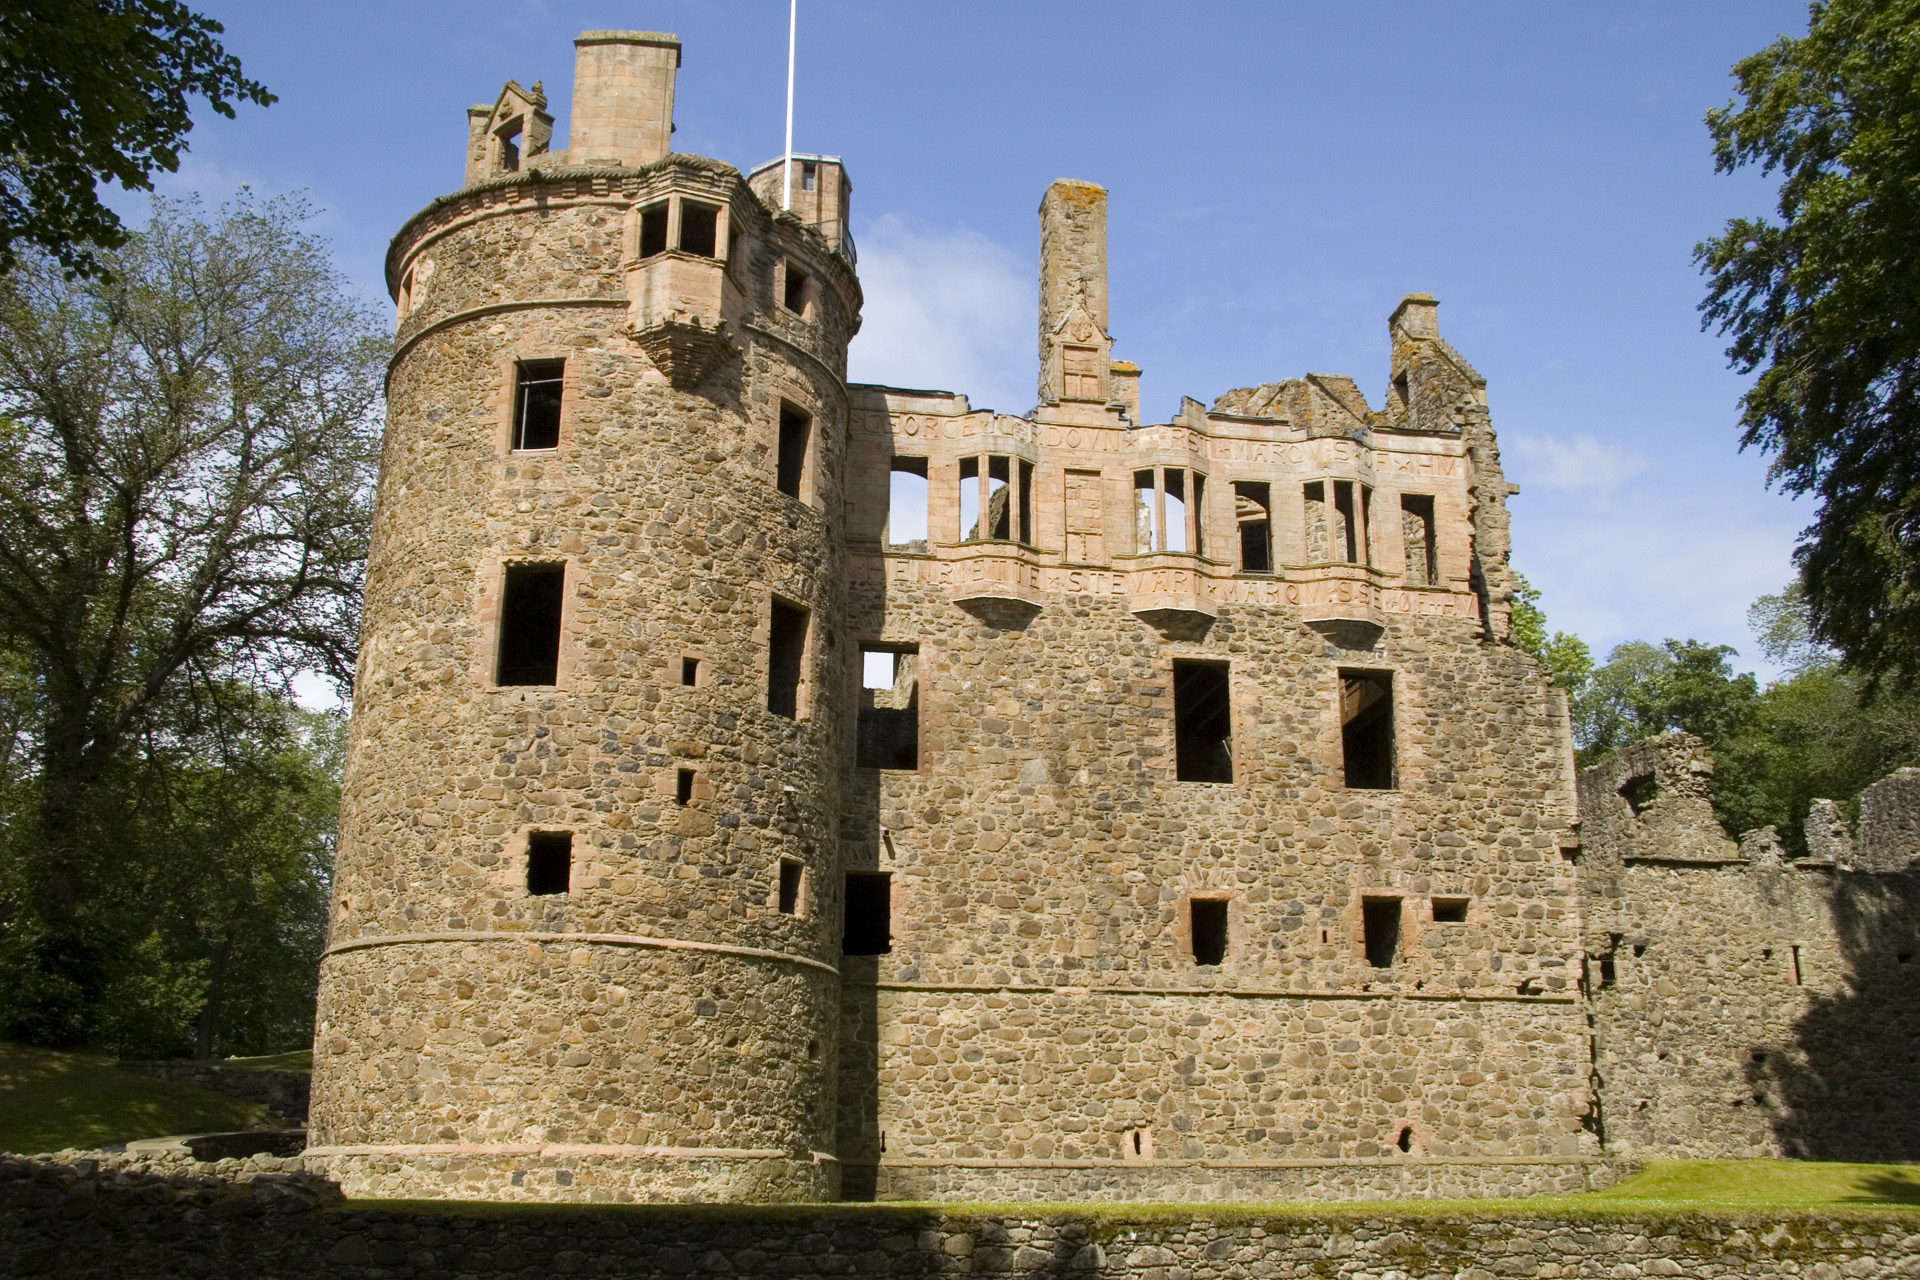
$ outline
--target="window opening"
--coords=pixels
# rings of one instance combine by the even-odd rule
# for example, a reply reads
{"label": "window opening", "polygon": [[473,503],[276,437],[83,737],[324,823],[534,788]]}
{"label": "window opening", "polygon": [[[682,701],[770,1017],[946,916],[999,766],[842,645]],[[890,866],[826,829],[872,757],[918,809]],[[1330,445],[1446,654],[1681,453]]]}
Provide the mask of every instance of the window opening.
{"label": "window opening", "polygon": [[801,862],[783,858],[780,863],[777,907],[780,914],[798,915],[803,870]]}
{"label": "window opening", "polygon": [[510,565],[505,570],[500,613],[497,683],[501,685],[552,685],[556,683],[564,594],[564,565]]}
{"label": "window opening", "polygon": [[679,247],[682,252],[709,258],[716,257],[718,213],[717,207],[682,201],[681,210]]}
{"label": "window opening", "polygon": [[1409,378],[1407,374],[1403,372],[1395,377],[1392,385],[1402,407],[1411,410]]}
{"label": "window opening", "polygon": [[1618,794],[1627,801],[1633,814],[1638,817],[1661,793],[1655,774],[1645,773],[1632,776],[1618,788]]}
{"label": "window opening", "polygon": [[1359,560],[1357,531],[1358,519],[1355,505],[1354,486],[1351,481],[1333,481],[1333,516],[1335,532],[1333,543],[1337,558],[1353,564]]}
{"label": "window opening", "polygon": [[797,716],[799,693],[809,615],[806,610],[776,599],[772,602],[769,633],[768,682],[768,711],[791,719]]}
{"label": "window opening", "polygon": [[564,373],[564,360],[522,362],[517,364],[511,447],[516,450],[550,449],[558,447]]}
{"label": "window opening", "polygon": [[570,892],[571,832],[530,832],[528,836],[527,890],[530,895],[547,895],[564,894]]}
{"label": "window opening", "polygon": [[987,460],[988,537],[998,540],[1008,540],[1012,534],[1012,510],[1010,504],[1010,460],[1006,456],[990,455]]}
{"label": "window opening", "polygon": [[1158,548],[1169,551],[1188,551],[1188,526],[1186,476],[1184,471],[1170,469],[1163,471],[1163,504],[1165,537]]}
{"label": "window opening", "polygon": [[695,770],[682,768],[677,771],[676,786],[676,803],[681,806],[689,805],[693,797],[695,778]]}
{"label": "window opening", "polygon": [[1135,472],[1134,476],[1136,552],[1202,550],[1200,531],[1200,500],[1204,491],[1204,476],[1179,468],[1158,468]]}
{"label": "window opening", "polygon": [[812,161],[806,161],[802,163],[801,180],[801,190],[809,192],[817,189],[817,163]]}
{"label": "window opening", "polygon": [[1792,971],[1794,984],[1799,987],[1805,985],[1805,977],[1803,965],[1802,946],[1796,944],[1791,946]]}
{"label": "window opening", "polygon": [[1438,583],[1435,523],[1435,501],[1431,495],[1401,495],[1402,528],[1409,585],[1432,586]]}
{"label": "window opening", "polygon": [[1233,780],[1229,667],[1219,663],[1177,661],[1173,663],[1176,775],[1178,781],[1229,783]]}
{"label": "window opening", "polygon": [[[1030,518],[1031,465],[1004,454],[960,459],[960,498],[962,537],[963,541],[992,540],[1032,541],[1027,523]],[[981,514],[984,505],[984,522]]]}
{"label": "window opening", "polygon": [[683,686],[691,687],[697,685],[698,677],[699,659],[692,657],[683,657],[681,661],[680,682]]}
{"label": "window opening", "polygon": [[1389,789],[1394,788],[1394,732],[1390,674],[1340,670],[1344,785],[1350,788]]}
{"label": "window opening", "polygon": [[1396,1142],[1397,1149],[1403,1153],[1409,1153],[1412,1147],[1413,1129],[1409,1126],[1401,1129]]}
{"label": "window opening", "polygon": [[846,876],[845,910],[842,949],[845,955],[853,956],[885,954],[891,952],[890,919],[890,874],[883,872],[848,872]]}
{"label": "window opening", "polygon": [[929,495],[927,458],[921,457],[894,457],[890,467],[885,542],[890,548],[918,552],[928,551],[928,523]]}
{"label": "window opening", "polygon": [[499,134],[500,158],[500,167],[502,172],[517,172],[520,166],[520,141],[523,129],[517,122]]}
{"label": "window opening", "polygon": [[1190,926],[1192,954],[1196,964],[1204,966],[1218,966],[1224,961],[1228,940],[1228,900],[1221,898],[1195,898],[1190,900]]}
{"label": "window opening", "polygon": [[963,541],[978,540],[980,529],[979,459],[975,457],[961,458],[959,464],[960,496],[960,519],[961,537]]}
{"label": "window opening", "polygon": [[640,216],[639,249],[638,256],[644,260],[664,252],[667,248],[668,206],[664,201],[644,208]]}
{"label": "window opening", "polygon": [[918,731],[917,650],[908,648],[861,647],[862,677],[857,710],[856,737],[856,766],[861,768],[918,769]]}
{"label": "window opening", "polygon": [[744,238],[742,232],[736,227],[730,226],[727,247],[727,265],[730,270],[741,260]]}
{"label": "window opening", "polygon": [[1031,544],[1037,541],[1032,520],[1031,498],[1033,471],[1033,464],[1021,459],[1017,465],[1017,483],[1015,487],[1017,496],[1017,513],[1018,521],[1016,535],[1020,541]]}
{"label": "window opening", "polygon": [[789,260],[786,268],[783,298],[784,308],[796,314],[804,314],[806,308],[808,276]]}
{"label": "window opening", "polygon": [[1156,500],[1154,471],[1137,471],[1134,476],[1136,551],[1145,552],[1156,550],[1161,546],[1159,508]]}
{"label": "window opening", "polygon": [[1071,562],[1099,564],[1106,562],[1103,527],[1103,479],[1100,472],[1068,470],[1065,474],[1066,559]]}
{"label": "window opening", "polygon": [[1435,898],[1432,902],[1432,918],[1437,923],[1464,923],[1467,919],[1469,898]]}
{"label": "window opening", "polygon": [[1325,483],[1316,481],[1303,485],[1307,561],[1317,563],[1332,559],[1327,506],[1325,498]]}
{"label": "window opening", "polygon": [[780,411],[776,486],[783,493],[796,498],[800,497],[811,432],[811,417],[803,411],[783,403]]}
{"label": "window opening", "polygon": [[1369,898],[1363,900],[1363,922],[1366,957],[1370,965],[1376,968],[1387,968],[1392,966],[1399,945],[1401,902],[1396,898]]}
{"label": "window opening", "polygon": [[1270,487],[1268,483],[1234,482],[1235,514],[1239,534],[1241,571],[1249,573],[1272,572]]}

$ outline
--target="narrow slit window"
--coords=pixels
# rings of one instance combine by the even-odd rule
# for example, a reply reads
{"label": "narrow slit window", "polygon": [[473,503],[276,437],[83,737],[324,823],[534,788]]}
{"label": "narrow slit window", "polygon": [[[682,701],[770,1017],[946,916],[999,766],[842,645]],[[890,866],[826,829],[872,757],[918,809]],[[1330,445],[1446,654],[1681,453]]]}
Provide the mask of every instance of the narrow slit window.
{"label": "narrow slit window", "polygon": [[1175,661],[1173,667],[1176,773],[1177,781],[1231,783],[1233,778],[1229,668],[1220,663]]}
{"label": "narrow slit window", "polygon": [[809,615],[807,610],[776,600],[772,601],[769,634],[768,667],[768,711],[789,718],[797,717]]}
{"label": "narrow slit window", "polygon": [[563,565],[512,565],[505,570],[500,611],[497,683],[504,686],[550,686],[556,684],[563,608],[565,570]]}
{"label": "narrow slit window", "polygon": [[928,521],[929,499],[927,458],[922,457],[894,457],[890,467],[885,542],[889,548],[923,553],[928,550]]}
{"label": "narrow slit window", "polygon": [[1201,555],[1207,554],[1204,520],[1205,506],[1205,476],[1193,471],[1190,475],[1191,489],[1191,502],[1187,512],[1191,531],[1189,541],[1193,553]]}
{"label": "narrow slit window", "polygon": [[682,252],[712,259],[717,254],[717,235],[718,211],[716,207],[683,201],[681,208],[679,247]]}
{"label": "narrow slit window", "polygon": [[817,163],[812,161],[803,161],[801,172],[801,191],[810,192],[817,189],[818,171]]}
{"label": "narrow slit window", "polygon": [[699,666],[699,659],[694,657],[682,657],[680,667],[680,682],[683,686],[690,687],[696,686],[698,682]]}
{"label": "narrow slit window", "polygon": [[861,646],[862,675],[856,722],[856,767],[883,769],[918,769],[918,727],[919,711],[917,681],[918,652],[914,649]]}
{"label": "narrow slit window", "polygon": [[1020,459],[1017,463],[1017,524],[1013,536],[1023,543],[1032,544],[1037,541],[1032,520],[1032,502],[1033,464]]}
{"label": "narrow slit window", "polygon": [[1161,548],[1159,509],[1155,485],[1155,472],[1149,470],[1134,472],[1135,523],[1135,551],[1148,552]]}
{"label": "narrow slit window", "polygon": [[1358,561],[1357,515],[1353,482],[1348,481],[1333,481],[1333,509],[1331,515],[1334,530],[1333,545],[1334,558],[1350,563]]}
{"label": "narrow slit window", "polygon": [[550,895],[565,894],[570,891],[572,834],[564,832],[531,832],[528,837],[527,892],[531,895]]}
{"label": "narrow slit window", "polygon": [[777,908],[780,914],[791,915],[799,914],[803,872],[802,864],[792,859],[782,859],[779,866]]}
{"label": "narrow slit window", "polygon": [[1799,986],[1805,985],[1805,972],[1803,964],[1803,951],[1800,945],[1796,944],[1791,946],[1791,966],[1794,985]]}
{"label": "narrow slit window", "polygon": [[810,440],[812,418],[802,410],[783,403],[780,411],[778,429],[777,486],[780,492],[796,498],[801,496]]}
{"label": "narrow slit window", "polygon": [[1307,560],[1312,563],[1324,562],[1334,558],[1331,543],[1329,516],[1325,483],[1316,481],[1303,485]]}
{"label": "narrow slit window", "polygon": [[979,460],[976,456],[959,460],[959,497],[961,537],[963,541],[977,540],[981,537],[980,521]]}
{"label": "narrow slit window", "polygon": [[522,362],[517,366],[512,429],[512,448],[516,450],[552,449],[558,447],[564,377],[564,360]]}
{"label": "narrow slit window", "polygon": [[1435,898],[1432,902],[1432,919],[1437,923],[1466,923],[1469,903],[1468,898]]}
{"label": "narrow slit window", "polygon": [[783,304],[785,309],[796,314],[804,314],[806,310],[809,276],[789,259],[786,267],[783,294]]}
{"label": "narrow slit window", "polygon": [[1183,470],[1169,469],[1163,472],[1164,516],[1165,536],[1158,548],[1169,551],[1185,551],[1189,549],[1188,532],[1187,475]]}
{"label": "narrow slit window", "polygon": [[1401,901],[1396,898],[1370,898],[1363,900],[1363,921],[1365,952],[1369,964],[1376,968],[1392,967],[1399,945],[1401,909]]}
{"label": "narrow slit window", "polygon": [[843,938],[842,949],[844,955],[859,956],[886,954],[891,951],[890,916],[890,874],[882,872],[850,872],[846,874]]}
{"label": "narrow slit window", "polygon": [[640,215],[638,257],[644,260],[665,252],[667,245],[668,219],[668,206],[664,201],[644,208]]}
{"label": "narrow slit window", "polygon": [[1008,540],[1012,535],[1012,510],[1010,484],[1010,458],[999,455],[990,455],[987,460],[988,514],[989,539]]}
{"label": "narrow slit window", "polygon": [[1362,789],[1392,789],[1395,785],[1394,723],[1390,673],[1340,671],[1343,770],[1345,787]]}
{"label": "narrow slit window", "polygon": [[1195,898],[1190,900],[1190,927],[1192,954],[1196,965],[1217,966],[1224,962],[1228,943],[1228,900],[1219,898]]}
{"label": "narrow slit window", "polygon": [[1432,495],[1401,495],[1402,531],[1407,568],[1406,573],[1408,585],[1431,586],[1437,584],[1437,552],[1434,523],[1435,505]]}
{"label": "narrow slit window", "polygon": [[676,803],[683,807],[691,803],[694,794],[695,776],[695,770],[682,768],[677,771],[676,782]]}
{"label": "narrow slit window", "polygon": [[1267,573],[1272,571],[1271,500],[1271,485],[1266,483],[1236,482],[1234,486],[1236,522],[1238,526],[1241,571],[1247,573]]}

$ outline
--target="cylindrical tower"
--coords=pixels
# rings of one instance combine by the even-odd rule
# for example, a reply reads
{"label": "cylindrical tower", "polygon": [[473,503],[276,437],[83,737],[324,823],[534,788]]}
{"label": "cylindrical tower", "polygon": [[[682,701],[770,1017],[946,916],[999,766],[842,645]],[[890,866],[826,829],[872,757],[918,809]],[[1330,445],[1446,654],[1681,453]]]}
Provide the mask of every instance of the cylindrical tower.
{"label": "cylindrical tower", "polygon": [[321,972],[310,1159],[354,1195],[564,1199],[814,1199],[834,1196],[833,1112],[840,914],[836,822],[843,699],[826,696],[826,672],[843,670],[842,473],[847,414],[844,358],[861,303],[844,238],[772,209],[726,164],[665,152],[680,46],[670,35],[594,31],[581,37],[572,152],[545,152],[544,97],[513,84],[470,114],[469,185],[415,215],[394,240],[387,264],[398,320],[328,947]]}

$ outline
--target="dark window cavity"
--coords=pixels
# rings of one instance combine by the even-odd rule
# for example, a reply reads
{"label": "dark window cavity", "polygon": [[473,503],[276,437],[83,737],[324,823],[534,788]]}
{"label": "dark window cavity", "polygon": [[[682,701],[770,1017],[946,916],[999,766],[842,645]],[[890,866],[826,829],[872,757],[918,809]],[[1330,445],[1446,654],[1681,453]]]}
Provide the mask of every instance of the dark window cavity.
{"label": "dark window cavity", "polygon": [[521,153],[520,142],[523,130],[519,127],[514,127],[498,135],[499,141],[500,170],[506,172],[515,172],[519,170]]}
{"label": "dark window cavity", "polygon": [[558,446],[564,371],[564,361],[523,361],[517,368],[512,430],[512,448],[516,450],[550,449]]}
{"label": "dark window cavity", "polygon": [[1222,964],[1227,951],[1229,902],[1221,898],[1195,898],[1190,900],[1190,925],[1192,952],[1196,965],[1215,966]]}
{"label": "dark window cavity", "polygon": [[817,190],[818,163],[811,161],[803,161],[801,173],[801,190],[809,192]]}
{"label": "dark window cavity", "polygon": [[1397,1149],[1404,1153],[1410,1153],[1413,1141],[1413,1129],[1409,1126],[1401,1129],[1396,1142]]}
{"label": "dark window cavity", "polygon": [[1233,782],[1229,669],[1222,663],[1177,661],[1173,663],[1176,775],[1179,781],[1226,783]]}
{"label": "dark window cavity", "polygon": [[1392,898],[1370,898],[1363,900],[1363,922],[1366,954],[1369,964],[1377,968],[1387,968],[1392,965],[1399,945],[1401,908],[1401,900]]}
{"label": "dark window cavity", "polygon": [[1634,775],[1619,787],[1618,792],[1628,803],[1634,815],[1639,816],[1660,794],[1660,788],[1653,773]]}
{"label": "dark window cavity", "polygon": [[772,603],[769,632],[768,671],[768,711],[793,719],[797,715],[799,695],[809,616],[806,610],[775,599]]}
{"label": "dark window cavity", "polygon": [[842,953],[851,956],[876,955],[890,952],[890,874],[882,872],[849,872],[846,876],[845,911]]}
{"label": "dark window cavity", "polygon": [[663,202],[643,208],[640,217],[639,254],[640,259],[647,259],[664,252],[667,247],[668,215],[668,205]]}
{"label": "dark window cavity", "polygon": [[681,806],[687,806],[693,798],[695,779],[695,770],[682,768],[677,771],[676,784],[676,803]]}
{"label": "dark window cavity", "polygon": [[804,315],[806,310],[809,276],[789,259],[786,267],[783,297],[783,306],[792,313]]}
{"label": "dark window cavity", "polygon": [[782,859],[779,866],[778,913],[792,915],[798,914],[802,882],[802,863],[789,859]]}
{"label": "dark window cavity", "polygon": [[681,207],[679,247],[682,252],[701,257],[714,258],[717,252],[717,229],[718,209],[712,206],[683,201]]}
{"label": "dark window cavity", "polygon": [[1266,573],[1272,571],[1271,521],[1271,487],[1269,483],[1234,482],[1235,514],[1238,527],[1241,571],[1248,573]]}
{"label": "dark window cavity", "polygon": [[1434,497],[1430,495],[1402,495],[1402,529],[1407,568],[1406,573],[1409,585],[1430,586],[1438,584]]}
{"label": "dark window cavity", "polygon": [[1435,898],[1432,902],[1432,919],[1437,923],[1464,923],[1467,919],[1469,898]]}
{"label": "dark window cavity", "polygon": [[856,728],[856,766],[863,768],[918,769],[918,701],[917,678],[918,654],[916,648],[862,646],[860,656],[862,665]]}
{"label": "dark window cavity", "polygon": [[1390,673],[1341,670],[1340,675],[1344,785],[1350,788],[1389,789],[1395,787],[1394,731]]}
{"label": "dark window cavity", "polygon": [[684,686],[692,687],[698,683],[699,658],[691,657],[683,657],[680,666],[680,683]]}
{"label": "dark window cavity", "polygon": [[566,894],[570,889],[571,851],[572,836],[570,832],[531,832],[528,837],[527,890],[530,895]]}
{"label": "dark window cavity", "polygon": [[497,681],[501,685],[552,685],[556,684],[564,589],[564,565],[511,565],[505,571],[501,602]]}
{"label": "dark window cavity", "polygon": [[928,548],[928,528],[929,494],[926,458],[900,456],[892,459],[889,476],[888,505],[885,541],[890,548],[924,553]]}
{"label": "dark window cavity", "polygon": [[782,493],[797,498],[801,495],[810,439],[812,419],[805,411],[783,403],[780,409],[776,485]]}

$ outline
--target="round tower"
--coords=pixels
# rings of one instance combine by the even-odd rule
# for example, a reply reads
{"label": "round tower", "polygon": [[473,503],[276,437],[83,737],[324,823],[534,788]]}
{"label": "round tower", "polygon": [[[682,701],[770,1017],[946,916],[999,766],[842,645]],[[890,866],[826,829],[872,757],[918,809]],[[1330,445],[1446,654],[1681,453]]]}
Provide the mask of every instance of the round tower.
{"label": "round tower", "polygon": [[844,699],[828,695],[828,672],[843,672],[845,356],[861,302],[843,221],[818,225],[763,201],[729,165],[667,152],[679,43],[670,34],[591,31],[579,38],[570,150],[551,151],[544,95],[513,84],[469,113],[468,184],[414,216],[394,239],[386,268],[398,315],[328,946],[320,977],[310,1158],[354,1195],[564,1199],[821,1199],[838,1192],[832,1142],[840,914],[836,829]]}

